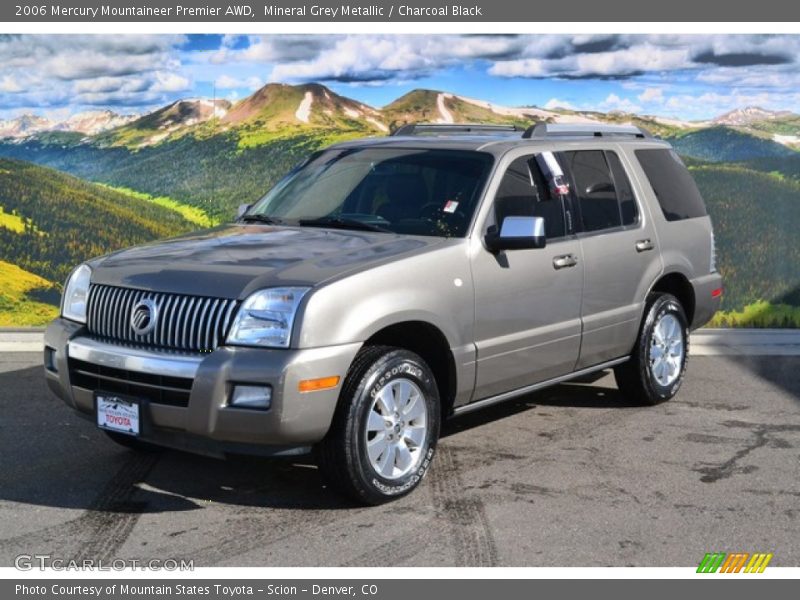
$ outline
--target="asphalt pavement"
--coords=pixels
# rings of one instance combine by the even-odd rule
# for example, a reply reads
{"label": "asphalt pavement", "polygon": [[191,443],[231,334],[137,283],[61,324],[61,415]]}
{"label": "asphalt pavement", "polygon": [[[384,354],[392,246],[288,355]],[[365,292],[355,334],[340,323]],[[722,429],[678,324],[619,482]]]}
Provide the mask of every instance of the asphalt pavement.
{"label": "asphalt pavement", "polygon": [[307,461],[243,458],[222,461],[170,451],[140,455],[117,446],[88,421],[77,416],[46,390],[38,352],[0,353],[0,566],[13,566],[16,555],[45,553],[66,559],[191,559],[200,566],[696,566],[706,552],[772,552],[774,566],[800,566],[800,356],[691,356],[686,382],[677,399],[656,407],[631,407],[618,395],[611,376],[559,386],[453,420],[446,426],[431,473],[417,491],[402,500],[376,508],[355,507],[325,487],[315,467]]}

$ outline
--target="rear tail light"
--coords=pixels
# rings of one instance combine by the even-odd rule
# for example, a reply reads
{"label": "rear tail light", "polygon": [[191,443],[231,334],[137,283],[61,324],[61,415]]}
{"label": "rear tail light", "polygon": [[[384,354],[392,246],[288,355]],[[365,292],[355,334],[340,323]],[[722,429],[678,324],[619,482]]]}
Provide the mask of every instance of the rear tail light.
{"label": "rear tail light", "polygon": [[712,290],[711,294],[712,298],[718,298],[722,296],[723,292],[723,288],[719,288]]}

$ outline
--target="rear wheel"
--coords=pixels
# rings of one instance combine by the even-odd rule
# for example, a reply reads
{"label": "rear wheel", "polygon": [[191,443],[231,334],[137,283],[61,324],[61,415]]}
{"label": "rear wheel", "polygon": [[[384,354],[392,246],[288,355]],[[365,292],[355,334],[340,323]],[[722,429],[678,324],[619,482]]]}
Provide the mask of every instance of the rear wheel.
{"label": "rear wheel", "polygon": [[368,504],[380,504],[407,494],[417,487],[427,472],[438,440],[440,416],[438,391],[433,373],[419,356],[407,350],[382,346],[364,348],[356,358],[345,381],[339,403],[330,431],[317,448],[321,472],[331,484],[355,500]]}
{"label": "rear wheel", "polygon": [[656,293],[649,297],[645,314],[634,350],[629,361],[615,368],[615,378],[622,393],[632,401],[642,404],[654,405],[668,400],[675,396],[682,384],[686,369],[688,345],[688,324],[683,307],[675,296],[664,293]]}

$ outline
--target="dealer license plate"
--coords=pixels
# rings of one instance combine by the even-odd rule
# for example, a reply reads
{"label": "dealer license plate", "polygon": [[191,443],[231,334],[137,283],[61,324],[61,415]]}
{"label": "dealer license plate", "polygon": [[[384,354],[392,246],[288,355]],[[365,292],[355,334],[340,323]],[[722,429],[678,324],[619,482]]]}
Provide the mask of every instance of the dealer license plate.
{"label": "dealer license plate", "polygon": [[110,394],[98,393],[95,395],[96,401],[97,424],[99,428],[135,436],[140,434],[140,416],[139,403],[135,400]]}

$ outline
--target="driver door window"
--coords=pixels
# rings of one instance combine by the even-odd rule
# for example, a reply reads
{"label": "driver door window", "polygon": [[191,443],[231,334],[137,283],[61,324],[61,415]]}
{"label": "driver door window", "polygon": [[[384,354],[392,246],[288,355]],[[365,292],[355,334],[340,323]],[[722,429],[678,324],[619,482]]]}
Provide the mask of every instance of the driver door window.
{"label": "driver door window", "polygon": [[551,196],[550,188],[533,155],[516,158],[508,167],[501,181],[495,196],[494,206],[496,223],[500,227],[506,216],[536,216],[545,218],[545,231],[548,241],[563,237],[566,233],[563,205],[561,198]]}

